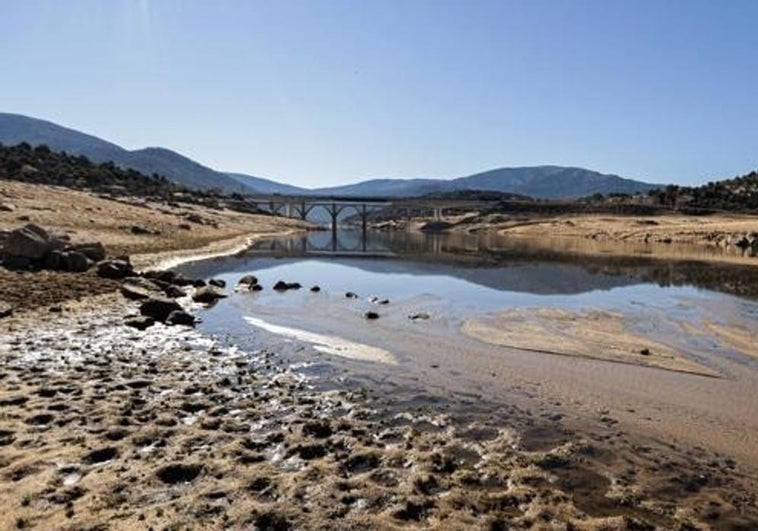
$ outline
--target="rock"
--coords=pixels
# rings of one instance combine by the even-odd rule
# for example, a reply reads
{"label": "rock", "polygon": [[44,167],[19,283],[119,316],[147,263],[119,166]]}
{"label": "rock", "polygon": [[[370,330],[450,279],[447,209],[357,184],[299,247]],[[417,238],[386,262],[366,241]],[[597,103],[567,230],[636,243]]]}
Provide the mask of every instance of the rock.
{"label": "rock", "polygon": [[255,284],[250,287],[250,290],[255,292],[264,290],[263,289],[263,286],[259,284]]}
{"label": "rock", "polygon": [[281,281],[277,281],[273,288],[276,291],[285,291],[288,289],[287,285],[288,284],[283,281],[279,280]]}
{"label": "rock", "polygon": [[226,282],[221,279],[215,278],[208,281],[209,285],[221,288],[223,288],[226,286]]}
{"label": "rock", "polygon": [[359,298],[358,297],[358,295],[356,293],[352,292],[347,292],[345,295],[346,298],[355,299]]}
{"label": "rock", "polygon": [[127,279],[122,285],[120,290],[123,296],[131,300],[143,300],[152,297],[159,296],[165,292],[155,283],[145,278],[137,277],[133,277]]}
{"label": "rock", "polygon": [[199,288],[192,297],[193,301],[201,303],[212,303],[219,299],[227,296],[212,286],[208,286]]}
{"label": "rock", "polygon": [[63,252],[59,250],[53,250],[45,257],[44,264],[44,268],[50,270],[56,271],[64,268],[63,256]]}
{"label": "rock", "polygon": [[650,349],[646,348],[644,348],[639,351],[640,354],[645,356],[649,356],[651,353]]}
{"label": "rock", "polygon": [[127,320],[123,323],[127,326],[135,328],[139,330],[144,330],[149,327],[153,325],[156,321],[152,317],[146,316],[139,316]]}
{"label": "rock", "polygon": [[3,258],[2,264],[6,269],[11,270],[17,271],[28,270],[32,268],[32,260],[28,258],[17,256],[7,256]]}
{"label": "rock", "polygon": [[258,284],[258,278],[253,275],[245,275],[239,279],[238,284],[239,285],[253,285]]}
{"label": "rock", "polygon": [[188,213],[184,218],[193,223],[199,224],[203,224],[204,222],[203,218],[198,214],[196,213]]}
{"label": "rock", "polygon": [[430,319],[430,315],[428,313],[422,312],[412,314],[407,317],[412,320],[426,320]]}
{"label": "rock", "polygon": [[114,259],[112,260],[106,260],[102,261],[97,264],[97,275],[103,278],[116,279],[121,279],[134,276],[134,272],[131,265],[128,260],[122,259]]}
{"label": "rock", "polygon": [[379,318],[379,314],[375,312],[371,311],[368,311],[364,313],[363,317],[366,319],[370,320],[374,320]]}
{"label": "rock", "polygon": [[130,228],[132,234],[139,235],[144,235],[149,234],[152,232],[150,230],[144,227],[135,225]]}
{"label": "rock", "polygon": [[92,261],[97,262],[104,260],[106,256],[106,252],[104,246],[99,242],[88,242],[77,244],[71,246],[72,249],[83,254]]}
{"label": "rock", "polygon": [[0,302],[0,318],[8,317],[8,316],[12,315],[13,311],[13,307],[9,304],[5,302],[1,301]]}
{"label": "rock", "polygon": [[31,260],[38,260],[44,257],[50,251],[49,234],[42,228],[33,224],[28,224],[21,228],[11,231],[4,245],[4,253],[8,256],[25,258]]}
{"label": "rock", "polygon": [[166,323],[172,325],[181,325],[190,326],[194,327],[195,323],[195,317],[187,312],[180,310],[175,310],[170,313],[166,319]]}
{"label": "rock", "polygon": [[192,281],[192,286],[196,288],[200,288],[206,286],[206,282],[204,280],[200,279],[197,279]]}
{"label": "rock", "polygon": [[151,317],[158,321],[164,322],[173,311],[182,311],[181,306],[175,301],[169,298],[156,296],[143,301],[140,307],[140,314]]}
{"label": "rock", "polygon": [[287,289],[301,289],[302,285],[299,283],[297,282],[287,283]]}
{"label": "rock", "polygon": [[91,267],[92,261],[83,254],[76,251],[68,251],[63,253],[62,260],[63,267],[66,271],[73,272],[85,272]]}
{"label": "rock", "polygon": [[316,293],[316,292],[320,292],[321,288],[317,285],[315,285],[310,288],[310,291]]}
{"label": "rock", "polygon": [[166,296],[173,298],[179,298],[184,297],[188,294],[186,292],[177,286],[172,284],[170,284],[164,287],[163,286],[163,291]]}
{"label": "rock", "polygon": [[11,212],[15,210],[15,206],[9,203],[0,203],[0,211],[7,212]]}

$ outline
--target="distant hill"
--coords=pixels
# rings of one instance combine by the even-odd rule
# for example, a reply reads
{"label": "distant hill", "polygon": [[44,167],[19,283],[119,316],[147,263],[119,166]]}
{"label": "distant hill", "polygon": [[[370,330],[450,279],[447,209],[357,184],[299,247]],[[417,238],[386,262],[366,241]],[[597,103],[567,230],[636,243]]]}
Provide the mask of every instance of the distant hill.
{"label": "distant hill", "polygon": [[544,199],[562,199],[586,197],[598,193],[643,193],[662,186],[622,178],[616,175],[604,174],[581,168],[554,166],[538,166],[534,167],[502,168],[450,180],[416,179],[374,179],[351,185],[313,190],[319,194],[377,196],[395,197],[402,196],[418,196],[436,193],[446,193],[470,190],[479,190],[509,193]]}
{"label": "distant hill", "polygon": [[0,113],[0,143],[7,145],[15,145],[25,141],[33,146],[46,145],[53,151],[62,151],[76,155],[84,155],[95,162],[106,162],[111,161],[122,167],[131,168],[148,175],[157,174],[164,176],[181,185],[193,188],[203,189],[218,188],[226,192],[251,191],[243,184],[220,172],[213,170],[170,150],[162,148],[148,148],[131,151],[96,137],[46,121],[15,114]]}
{"label": "distant hill", "polygon": [[373,179],[349,185],[310,190],[244,174],[220,172],[202,165],[176,152],[160,147],[153,147],[131,151],[96,137],[46,121],[15,114],[0,113],[0,143],[11,146],[25,141],[33,146],[45,144],[52,150],[86,156],[95,162],[113,162],[121,167],[130,168],[149,175],[158,174],[184,186],[201,189],[217,188],[227,193],[238,192],[244,193],[403,197],[476,190],[519,194],[542,199],[563,199],[584,197],[596,194],[647,192],[660,186],[580,168],[553,166],[502,168],[450,180],[428,179]]}

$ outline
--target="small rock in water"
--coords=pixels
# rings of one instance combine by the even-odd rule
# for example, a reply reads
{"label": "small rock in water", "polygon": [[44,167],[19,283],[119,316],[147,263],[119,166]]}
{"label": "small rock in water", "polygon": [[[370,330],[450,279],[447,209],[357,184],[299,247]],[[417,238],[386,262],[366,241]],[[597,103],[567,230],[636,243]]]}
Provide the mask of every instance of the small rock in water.
{"label": "small rock in water", "polygon": [[226,286],[226,282],[222,279],[214,278],[208,281],[208,284],[216,287],[223,288]]}
{"label": "small rock in water", "polygon": [[315,285],[310,288],[310,291],[315,293],[316,292],[320,292],[321,288],[317,285]]}
{"label": "small rock in water", "polygon": [[356,293],[352,292],[347,292],[345,295],[346,298],[355,299],[359,298],[358,297],[358,295]]}
{"label": "small rock in water", "polygon": [[212,286],[200,287],[192,297],[193,301],[203,303],[214,303],[217,299],[226,297],[226,295],[218,290]]}
{"label": "small rock in water", "polygon": [[379,318],[379,314],[375,312],[371,311],[369,311],[364,313],[364,318],[370,320],[378,319]]}
{"label": "small rock in water", "polygon": [[414,320],[426,320],[430,319],[430,315],[428,313],[420,312],[419,313],[415,313],[408,316],[409,319]]}

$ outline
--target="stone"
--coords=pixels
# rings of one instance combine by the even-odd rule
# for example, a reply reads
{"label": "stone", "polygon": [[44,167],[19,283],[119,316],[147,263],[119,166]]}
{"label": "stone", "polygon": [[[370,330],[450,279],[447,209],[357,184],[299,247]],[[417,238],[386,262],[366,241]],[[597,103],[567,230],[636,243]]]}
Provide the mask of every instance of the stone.
{"label": "stone", "polygon": [[208,282],[209,285],[214,286],[219,288],[223,288],[226,286],[226,282],[222,279],[214,278],[215,279],[210,279]]}
{"label": "stone", "polygon": [[128,260],[122,259],[103,260],[97,264],[97,275],[103,278],[114,279],[121,279],[134,276],[134,272]]}
{"label": "stone", "polygon": [[199,288],[204,287],[207,285],[205,281],[201,279],[196,279],[191,282],[191,285],[196,288]]}
{"label": "stone", "polygon": [[168,286],[163,287],[163,291],[165,295],[174,299],[183,297],[187,296],[187,293],[179,287],[170,283]]}
{"label": "stone", "polygon": [[135,225],[130,228],[132,234],[139,235],[146,235],[151,233],[152,232],[148,229],[144,227]]}
{"label": "stone", "polygon": [[140,330],[144,330],[151,326],[155,323],[155,319],[151,317],[147,316],[139,316],[127,320],[123,323],[127,326]]}
{"label": "stone", "polygon": [[44,268],[50,270],[56,271],[64,268],[63,256],[63,252],[59,250],[53,250],[45,257],[44,262]]}
{"label": "stone", "polygon": [[166,319],[166,323],[172,325],[181,325],[194,327],[195,323],[195,317],[187,312],[180,310],[175,310],[170,313]]}
{"label": "stone", "polygon": [[226,295],[218,290],[212,286],[200,287],[192,296],[193,301],[201,303],[212,303],[221,298],[227,297]]}
{"label": "stone", "polygon": [[73,272],[85,272],[91,267],[92,261],[83,254],[76,251],[68,251],[63,253],[62,258],[63,267],[66,271]]}
{"label": "stone", "polygon": [[104,260],[106,256],[106,252],[102,243],[95,241],[97,242],[89,242],[76,244],[70,247],[74,250],[83,254],[92,261],[97,262]]}
{"label": "stone", "polygon": [[12,315],[13,311],[13,307],[9,304],[5,302],[1,301],[0,302],[0,318],[4,318],[9,316]]}
{"label": "stone", "polygon": [[310,288],[310,291],[316,293],[316,292],[320,292],[321,288],[317,285],[315,285]]}
{"label": "stone", "polygon": [[263,286],[259,284],[255,284],[250,287],[250,290],[255,292],[264,290],[263,289]]}
{"label": "stone", "polygon": [[9,203],[0,203],[0,211],[7,212],[11,212],[15,210],[15,206]]}
{"label": "stone", "polygon": [[277,281],[273,288],[276,291],[285,291],[288,289],[287,285],[288,284],[283,281],[279,280],[281,281]]}
{"label": "stone", "polygon": [[27,224],[26,226],[11,231],[4,245],[4,252],[7,256],[11,256],[25,258],[32,260],[38,260],[44,257],[50,251],[49,234],[42,228],[33,224]]}
{"label": "stone", "polygon": [[28,270],[32,268],[32,260],[28,258],[17,256],[5,256],[3,259],[2,264],[6,269],[10,270],[19,271]]}
{"label": "stone", "polygon": [[374,320],[379,318],[379,314],[375,312],[371,311],[368,311],[364,313],[363,317],[366,319],[370,320]]}
{"label": "stone", "polygon": [[165,322],[169,315],[174,311],[182,311],[182,307],[174,300],[166,297],[155,296],[147,299],[142,302],[140,306],[140,311],[141,315],[152,317],[154,319],[161,322]]}
{"label": "stone", "polygon": [[258,284],[258,278],[252,275],[245,275],[239,279],[238,284],[240,286],[252,286]]}
{"label": "stone", "polygon": [[426,320],[430,319],[430,315],[427,313],[423,312],[420,312],[409,315],[408,318],[411,320]]}
{"label": "stone", "polygon": [[159,296],[165,292],[156,284],[148,279],[137,277],[133,277],[127,279],[122,285],[120,290],[123,296],[131,300],[142,300],[150,298],[150,297]]}
{"label": "stone", "polygon": [[733,244],[735,245],[741,249],[747,249],[750,245],[750,240],[746,237],[748,236],[743,236],[739,238],[738,238],[736,242]]}
{"label": "stone", "polygon": [[346,298],[355,299],[359,298],[358,297],[358,295],[356,293],[352,292],[347,292],[345,295]]}

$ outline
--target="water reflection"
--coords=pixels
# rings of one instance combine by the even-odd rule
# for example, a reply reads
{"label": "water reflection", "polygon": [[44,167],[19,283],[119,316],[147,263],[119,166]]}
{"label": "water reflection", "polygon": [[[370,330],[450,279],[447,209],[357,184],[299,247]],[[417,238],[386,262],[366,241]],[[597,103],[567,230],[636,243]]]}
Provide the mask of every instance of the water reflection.
{"label": "water reflection", "polygon": [[[498,290],[546,294],[569,294],[643,283],[653,283],[663,286],[691,286],[758,299],[758,267],[733,263],[724,263],[701,260],[689,250],[678,246],[666,246],[666,253],[647,244],[616,244],[609,242],[543,239],[539,241],[488,234],[429,234],[405,232],[368,232],[364,238],[361,232],[341,230],[334,239],[331,231],[311,232],[299,237],[260,242],[243,254],[214,261],[186,265],[181,269],[194,276],[210,276],[228,271],[241,271],[271,267],[263,257],[300,259],[308,257],[350,258],[350,266],[376,273],[401,273],[413,275],[446,275]],[[677,258],[677,249],[682,252],[687,258]],[[704,255],[708,250],[696,249]]]}

